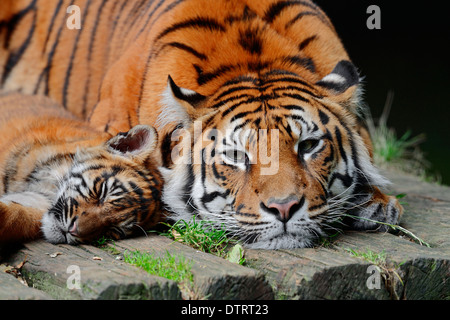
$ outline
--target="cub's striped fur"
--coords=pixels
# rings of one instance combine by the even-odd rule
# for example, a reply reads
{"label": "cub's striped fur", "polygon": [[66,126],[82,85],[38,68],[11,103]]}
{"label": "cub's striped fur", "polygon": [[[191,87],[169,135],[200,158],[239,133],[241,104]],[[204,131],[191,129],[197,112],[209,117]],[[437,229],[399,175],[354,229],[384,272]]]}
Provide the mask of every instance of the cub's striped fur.
{"label": "cub's striped fur", "polygon": [[[48,95],[77,115],[88,119],[93,126],[112,134],[143,124],[158,126],[160,159],[166,168],[163,198],[174,219],[188,219],[193,216],[225,224],[250,246],[261,248],[285,248],[311,245],[324,229],[345,213],[363,218],[343,221],[354,229],[386,229],[369,220],[396,223],[402,211],[398,200],[379,191],[387,182],[372,164],[370,138],[363,124],[359,76],[328,17],[310,0],[145,0],[134,1],[54,0],[3,0],[0,16],[0,85],[4,91],[17,90]],[[80,7],[81,29],[72,31],[66,27],[68,5]],[[271,150],[272,144],[275,148],[268,161],[260,155],[259,149]],[[266,168],[276,168],[267,175]]]}
{"label": "cub's striped fur", "polygon": [[0,97],[0,133],[2,137],[0,143],[0,243],[35,239],[44,235],[47,240],[53,243],[72,243],[92,241],[102,235],[115,238],[121,238],[151,227],[161,219],[160,193],[162,186],[161,177],[152,159],[157,137],[153,128],[141,125],[111,138],[108,134],[96,131],[66,112],[49,98],[17,95]]}

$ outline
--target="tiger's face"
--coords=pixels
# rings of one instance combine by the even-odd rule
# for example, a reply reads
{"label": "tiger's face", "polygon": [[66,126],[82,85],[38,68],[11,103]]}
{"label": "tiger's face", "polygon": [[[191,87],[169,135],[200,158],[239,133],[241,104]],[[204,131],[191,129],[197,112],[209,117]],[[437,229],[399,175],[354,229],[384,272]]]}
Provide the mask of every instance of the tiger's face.
{"label": "tiger's face", "polygon": [[150,227],[157,223],[161,218],[160,194],[162,187],[160,174],[149,157],[150,153],[154,151],[156,132],[152,128],[145,126],[137,126],[126,133],[120,134],[108,141],[105,145],[87,150],[80,150],[76,153],[72,166],[69,171],[61,180],[56,200],[51,208],[45,213],[42,223],[42,229],[47,240],[53,243],[66,243],[73,244],[90,242],[97,239],[101,236],[114,239],[119,239],[140,232],[145,232]]}
{"label": "tiger's face", "polygon": [[[269,72],[261,77],[244,77],[231,82],[212,97],[207,98],[200,107],[210,111],[190,123],[193,114],[186,102],[198,101],[201,97],[190,91],[179,88],[170,80],[164,103],[168,106],[167,110],[173,114],[173,108],[185,108],[187,116],[180,123],[184,130],[172,132],[172,141],[180,142],[170,151],[174,163],[170,171],[166,171],[163,199],[173,213],[173,220],[189,220],[192,216],[222,224],[230,231],[240,237],[248,247],[270,249],[302,247],[311,246],[344,212],[366,204],[372,196],[366,186],[381,185],[386,182],[372,165],[368,150],[359,131],[358,119],[349,109],[324,96],[320,88],[338,81],[335,86],[341,85],[345,75],[331,75],[316,86],[310,85],[294,74],[281,72]],[[164,122],[163,113],[159,121]]]}

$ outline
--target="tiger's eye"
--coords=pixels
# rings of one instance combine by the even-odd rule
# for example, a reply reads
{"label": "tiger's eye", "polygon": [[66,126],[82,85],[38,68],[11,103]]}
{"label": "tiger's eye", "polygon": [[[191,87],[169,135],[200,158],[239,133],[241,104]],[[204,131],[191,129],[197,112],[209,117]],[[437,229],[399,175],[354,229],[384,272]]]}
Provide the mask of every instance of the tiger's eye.
{"label": "tiger's eye", "polygon": [[314,139],[308,139],[299,143],[298,148],[298,153],[306,153],[310,152],[318,145],[319,141],[320,140]]}
{"label": "tiger's eye", "polygon": [[232,161],[237,164],[240,163],[246,163],[247,156],[245,152],[238,150],[229,150],[226,152],[226,156]]}

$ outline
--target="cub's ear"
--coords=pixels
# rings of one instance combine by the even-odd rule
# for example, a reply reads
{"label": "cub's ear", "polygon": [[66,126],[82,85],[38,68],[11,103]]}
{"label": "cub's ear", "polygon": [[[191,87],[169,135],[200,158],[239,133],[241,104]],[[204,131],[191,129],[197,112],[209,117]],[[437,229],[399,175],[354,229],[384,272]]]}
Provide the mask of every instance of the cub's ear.
{"label": "cub's ear", "polygon": [[206,99],[206,97],[192,90],[178,87],[170,75],[169,75],[166,89],[163,93],[161,102],[165,107],[159,116],[156,123],[157,128],[161,128],[165,126],[169,123],[176,122],[174,123],[180,124],[184,127],[188,127],[202,112],[200,110],[203,103]]}
{"label": "cub's ear", "polygon": [[106,149],[113,154],[118,155],[135,160],[140,160],[144,161],[155,149],[157,145],[158,137],[156,130],[153,127],[145,125],[138,125],[126,132],[121,132],[106,142]]}

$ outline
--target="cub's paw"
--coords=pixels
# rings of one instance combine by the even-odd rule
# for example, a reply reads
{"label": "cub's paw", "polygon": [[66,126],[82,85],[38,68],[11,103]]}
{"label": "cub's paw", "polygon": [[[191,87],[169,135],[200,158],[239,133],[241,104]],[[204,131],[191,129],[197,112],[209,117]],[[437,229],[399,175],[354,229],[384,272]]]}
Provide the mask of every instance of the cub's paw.
{"label": "cub's paw", "polygon": [[365,200],[355,204],[355,207],[348,211],[347,213],[350,218],[347,222],[351,229],[358,230],[370,230],[384,232],[388,231],[391,228],[386,224],[397,225],[403,212],[403,208],[396,197],[383,194],[379,189],[374,188],[373,193],[364,198]]}

